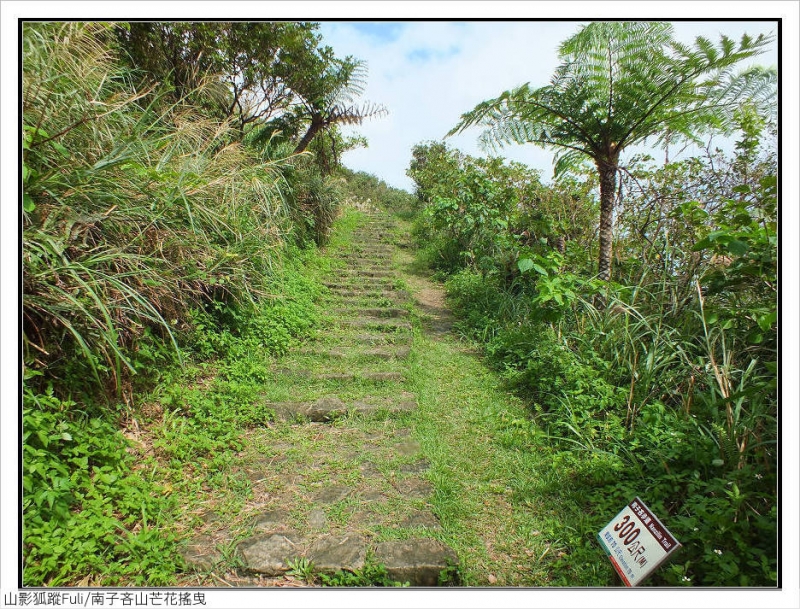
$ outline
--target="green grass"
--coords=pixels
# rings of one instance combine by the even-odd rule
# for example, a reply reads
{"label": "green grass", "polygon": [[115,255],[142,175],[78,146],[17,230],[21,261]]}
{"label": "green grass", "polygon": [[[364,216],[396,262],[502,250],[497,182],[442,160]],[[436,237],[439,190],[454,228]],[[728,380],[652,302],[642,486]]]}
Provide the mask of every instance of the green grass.
{"label": "green grass", "polygon": [[525,406],[503,390],[497,377],[478,357],[452,338],[433,340],[420,334],[417,338],[411,370],[411,384],[419,400],[415,434],[431,464],[429,475],[436,487],[434,508],[442,523],[444,539],[455,549],[461,560],[465,576],[479,585],[488,585],[488,575],[494,575],[497,584],[511,586],[598,585],[610,582],[611,570],[600,547],[596,548],[599,581],[553,579],[551,566],[567,548],[559,529],[569,525],[569,517],[576,508],[557,493],[535,492],[558,475],[553,469],[546,446],[525,446],[507,441],[508,421],[526,418]]}

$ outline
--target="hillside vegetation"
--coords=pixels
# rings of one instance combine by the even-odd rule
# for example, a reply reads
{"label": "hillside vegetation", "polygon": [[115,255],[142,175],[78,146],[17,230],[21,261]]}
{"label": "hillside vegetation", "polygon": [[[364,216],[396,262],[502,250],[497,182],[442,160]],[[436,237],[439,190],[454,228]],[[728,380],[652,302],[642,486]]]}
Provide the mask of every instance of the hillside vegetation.
{"label": "hillside vegetation", "polygon": [[563,564],[580,570],[582,546],[593,552],[594,536],[622,504],[637,495],[665,516],[685,547],[659,581],[672,585],[768,585],[775,582],[777,543],[777,261],[775,156],[768,149],[758,156],[760,138],[741,141],[734,157],[711,151],[707,157],[663,165],[641,158],[630,165],[623,178],[624,201],[614,242],[614,280],[602,281],[593,276],[598,208],[590,176],[568,174],[553,186],[543,186],[536,173],[513,163],[468,157],[439,143],[417,145],[409,172],[417,184],[418,206],[416,233],[424,260],[440,272],[463,335],[482,346],[493,366],[529,405],[533,417],[507,421],[520,450],[552,450],[567,480],[564,492],[578,496],[584,521],[571,539],[578,552]]}
{"label": "hillside vegetation", "polygon": [[[452,133],[478,125],[488,145],[530,143],[560,150],[552,183],[519,163],[467,155],[438,140],[415,145],[407,172],[416,187],[413,195],[341,165],[341,154],[366,143],[340,129],[387,113],[386,107],[360,100],[368,77],[364,60],[336,56],[311,23],[24,23],[22,29],[22,437],[23,583],[27,585],[195,585],[182,551],[207,497],[246,534],[255,484],[240,472],[243,455],[290,453],[296,468],[313,459],[314,429],[281,422],[273,404],[327,388],[283,374],[290,362],[307,363],[310,345],[336,326],[346,294],[331,298],[330,282],[353,256],[372,247],[352,241],[377,215],[392,216],[390,223],[369,225],[383,249],[368,273],[404,299],[357,302],[374,315],[401,315],[409,363],[398,363],[404,396],[419,407],[395,420],[338,416],[326,423],[327,449],[339,459],[339,425],[348,423],[380,450],[392,451],[396,437],[378,437],[381,429],[413,435],[414,457],[396,459],[398,468],[420,465],[418,486],[433,494],[416,498],[441,527],[430,535],[453,546],[461,559],[440,581],[453,585],[606,586],[618,583],[594,536],[635,495],[663,519],[684,548],[647,585],[684,586],[776,586],[779,565],[778,204],[774,71],[754,67],[736,75],[731,68],[764,48],[764,38],[676,45],[667,26],[594,24],[563,43],[561,66],[548,86],[514,88],[464,114]],[[385,568],[370,562],[364,572],[317,576],[310,564],[294,563],[293,581],[331,585],[389,585]],[[621,153],[646,140],[704,142],[706,153],[678,162]],[[430,274],[445,288],[458,341],[430,322],[431,307],[417,292],[431,292]],[[400,340],[353,328],[336,339]],[[405,536],[383,521],[374,533],[382,544]],[[225,547],[220,564],[235,572],[237,537]],[[711,136],[719,131],[734,136],[733,150],[717,150]],[[375,394],[388,404],[396,391],[379,380]],[[354,265],[341,292],[363,287]],[[627,41],[611,54],[596,50],[615,36]],[[345,480],[363,475],[335,461],[332,467]],[[323,353],[314,360],[319,372],[342,353]],[[349,527],[348,502],[329,521]],[[605,79],[633,66],[639,70],[611,86]],[[255,437],[281,439],[280,446],[253,446]],[[353,379],[352,395],[374,387]]]}
{"label": "hillside vegetation", "polygon": [[[339,59],[320,40],[313,24],[162,24],[26,23],[23,28],[23,358],[23,487],[25,584],[76,583],[78,574],[100,573],[102,582],[166,583],[174,576],[174,564],[158,570],[171,542],[156,530],[170,509],[168,494],[157,489],[164,476],[133,472],[123,433],[131,435],[147,412],[150,391],[183,375],[199,374],[211,363],[256,349],[275,354],[283,353],[314,326],[313,287],[300,273],[319,245],[325,243],[344,193],[342,176],[334,175],[339,155],[351,145],[337,132],[336,121],[358,122],[375,109],[339,113],[336,96],[320,99],[320,91],[357,95],[364,76],[364,66],[352,58]],[[236,425],[265,415],[247,411],[244,396],[259,377],[240,371],[239,401],[208,415],[208,444],[192,447],[198,455],[229,448],[237,442]],[[309,112],[330,113],[303,154],[296,150]],[[263,71],[280,50],[284,50],[272,73]],[[191,422],[178,422],[185,440]],[[219,54],[199,52],[216,44]]]}

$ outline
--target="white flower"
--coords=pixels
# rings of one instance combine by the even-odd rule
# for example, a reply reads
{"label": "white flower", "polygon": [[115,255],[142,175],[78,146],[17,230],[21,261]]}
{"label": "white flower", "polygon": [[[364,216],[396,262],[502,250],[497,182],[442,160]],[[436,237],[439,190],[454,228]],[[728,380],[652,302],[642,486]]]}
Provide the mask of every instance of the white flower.
{"label": "white flower", "polygon": [[723,554],[722,550],[718,549],[714,549],[714,552],[719,555],[721,556]]}

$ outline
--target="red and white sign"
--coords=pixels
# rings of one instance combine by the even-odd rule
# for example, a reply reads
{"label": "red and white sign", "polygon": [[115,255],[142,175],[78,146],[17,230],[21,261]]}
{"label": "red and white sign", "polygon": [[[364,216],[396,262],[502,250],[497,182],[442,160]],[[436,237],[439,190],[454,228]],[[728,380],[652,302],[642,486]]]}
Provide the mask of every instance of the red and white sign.
{"label": "red and white sign", "polygon": [[641,583],[681,545],[638,497],[637,497],[603,528],[598,535],[598,539],[608,555],[615,569],[627,586],[632,587]]}

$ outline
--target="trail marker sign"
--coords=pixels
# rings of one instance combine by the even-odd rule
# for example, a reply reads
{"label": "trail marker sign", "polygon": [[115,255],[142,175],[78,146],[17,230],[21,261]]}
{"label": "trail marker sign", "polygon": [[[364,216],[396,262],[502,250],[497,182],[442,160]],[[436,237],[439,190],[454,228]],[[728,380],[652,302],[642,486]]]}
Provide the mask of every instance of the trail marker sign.
{"label": "trail marker sign", "polygon": [[598,538],[615,569],[627,586],[632,587],[640,584],[681,545],[637,496],[598,533]]}

